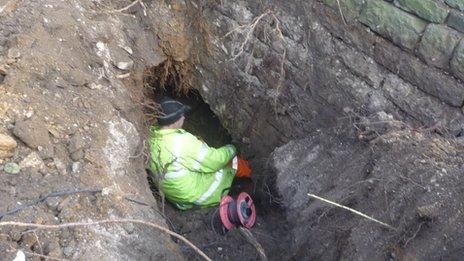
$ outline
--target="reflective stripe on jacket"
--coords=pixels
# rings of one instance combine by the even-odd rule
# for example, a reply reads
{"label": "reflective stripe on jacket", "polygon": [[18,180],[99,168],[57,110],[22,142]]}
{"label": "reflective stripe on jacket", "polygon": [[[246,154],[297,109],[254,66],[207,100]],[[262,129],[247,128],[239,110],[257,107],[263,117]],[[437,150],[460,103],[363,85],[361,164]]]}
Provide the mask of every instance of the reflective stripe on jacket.
{"label": "reflective stripe on jacket", "polygon": [[149,141],[151,154],[150,167],[153,173],[159,175],[161,188],[164,193],[166,198],[173,203],[180,209],[187,209],[195,205],[204,207],[218,204],[224,191],[230,187],[235,174],[235,170],[227,166],[228,162],[235,156],[236,151],[234,145],[229,145],[216,149],[209,146],[190,133],[182,129],[157,129],[153,126],[150,130],[150,137]]}

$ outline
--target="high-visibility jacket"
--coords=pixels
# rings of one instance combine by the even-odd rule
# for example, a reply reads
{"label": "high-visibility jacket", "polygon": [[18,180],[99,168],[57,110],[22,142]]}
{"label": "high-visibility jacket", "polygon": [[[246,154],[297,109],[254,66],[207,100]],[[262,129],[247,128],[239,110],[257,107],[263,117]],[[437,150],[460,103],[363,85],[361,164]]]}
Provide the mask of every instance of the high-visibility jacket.
{"label": "high-visibility jacket", "polygon": [[223,194],[227,194],[235,174],[235,170],[227,166],[229,161],[236,155],[236,148],[232,145],[227,145],[217,149],[210,147],[195,136],[182,129],[160,129],[153,126],[150,130],[150,137],[149,141],[151,154],[150,161],[150,167],[153,173],[158,176],[160,182],[160,186],[165,195],[166,199],[173,203],[180,209],[188,209],[195,205],[203,207],[212,206],[219,203]]}

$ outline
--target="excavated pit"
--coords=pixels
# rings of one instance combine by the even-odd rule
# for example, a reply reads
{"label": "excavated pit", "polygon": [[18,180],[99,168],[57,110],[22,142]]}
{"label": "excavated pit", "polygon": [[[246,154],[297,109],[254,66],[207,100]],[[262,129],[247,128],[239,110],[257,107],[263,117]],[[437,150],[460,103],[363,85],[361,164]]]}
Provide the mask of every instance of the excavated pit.
{"label": "excavated pit", "polygon": [[[216,260],[255,260],[259,258],[258,251],[236,230],[226,231],[220,222],[218,215],[218,207],[180,211],[167,201],[164,205],[165,216],[167,223],[173,231],[182,235],[193,242],[210,257]],[[223,127],[222,123],[197,91],[193,89],[184,92],[180,91],[177,84],[179,82],[177,73],[172,73],[166,76],[162,87],[156,72],[163,71],[159,69],[165,67],[164,63],[149,71],[154,72],[147,80],[150,86],[147,96],[156,103],[167,97],[174,98],[191,107],[191,111],[187,114],[183,129],[201,138],[210,146],[219,147],[233,142],[229,131]],[[287,230],[285,218],[280,207],[271,191],[275,191],[272,185],[261,185],[264,179],[260,178],[263,174],[262,168],[253,169],[253,184],[245,180],[235,180],[229,194],[235,195],[244,190],[251,194],[256,205],[258,218],[256,224],[251,231],[272,259],[279,259],[283,254],[288,246],[282,239],[286,237],[285,232]],[[181,250],[189,260],[199,260],[198,255],[190,248],[181,245]],[[148,179],[154,195],[160,207],[163,204],[158,189],[149,176]],[[252,159],[251,166],[257,165]],[[240,144],[235,144],[240,152]],[[150,124],[154,123],[151,118]]]}
{"label": "excavated pit", "polygon": [[[152,112],[144,118],[141,103],[152,106],[153,94],[144,95],[144,69],[156,66],[163,73],[157,81],[180,91],[194,90],[199,93],[187,97],[205,101],[254,167],[258,221],[252,231],[271,259],[320,260],[460,260],[464,252],[463,178],[464,166],[463,62],[462,33],[455,31],[446,18],[440,25],[426,20],[422,13],[404,9],[400,1],[212,1],[124,1],[56,0],[26,1],[2,1],[0,11],[0,129],[4,143],[12,138],[17,144],[3,145],[0,152],[0,210],[2,214],[53,191],[98,188],[106,193],[75,195],[46,200],[0,220],[52,224],[120,218],[135,218],[164,225],[170,222],[173,230],[185,235],[214,259],[250,260],[258,258],[256,252],[235,230],[225,235],[211,227],[214,209],[180,212],[166,205],[166,219],[159,213],[162,207],[152,196],[144,169],[144,140]],[[174,244],[170,237],[153,230],[127,224],[37,232],[36,237],[26,228],[5,227],[0,230],[0,259],[12,260],[19,249],[59,259],[108,260],[180,260],[179,248],[187,258],[197,259],[197,255],[182,244]],[[389,224],[393,229],[308,197],[309,192],[353,208]],[[221,136],[200,126],[198,134],[204,136]],[[10,163],[20,166],[20,173],[13,174]],[[417,29],[397,27],[405,21]],[[436,1],[441,6],[453,1]]]}

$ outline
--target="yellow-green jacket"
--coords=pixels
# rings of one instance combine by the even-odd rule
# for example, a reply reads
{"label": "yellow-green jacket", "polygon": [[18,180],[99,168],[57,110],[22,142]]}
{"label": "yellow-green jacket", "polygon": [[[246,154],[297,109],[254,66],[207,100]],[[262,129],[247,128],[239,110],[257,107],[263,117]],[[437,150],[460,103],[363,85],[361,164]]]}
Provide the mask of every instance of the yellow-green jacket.
{"label": "yellow-green jacket", "polygon": [[210,147],[205,143],[190,133],[182,129],[160,129],[153,126],[150,129],[150,137],[149,142],[151,155],[150,164],[150,168],[154,174],[158,176],[161,188],[165,195],[166,199],[173,203],[180,209],[188,209],[195,205],[203,207],[212,206],[219,203],[222,195],[230,187],[235,174],[235,170],[227,166],[228,162],[236,155],[236,148],[232,145],[227,145],[217,149]]}

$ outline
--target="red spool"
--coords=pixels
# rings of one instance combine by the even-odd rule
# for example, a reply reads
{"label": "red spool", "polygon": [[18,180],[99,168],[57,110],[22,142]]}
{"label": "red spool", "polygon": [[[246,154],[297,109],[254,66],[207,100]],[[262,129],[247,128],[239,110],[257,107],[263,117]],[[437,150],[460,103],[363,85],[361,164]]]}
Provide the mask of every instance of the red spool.
{"label": "red spool", "polygon": [[250,196],[250,195],[242,191],[238,196],[236,200],[229,196],[225,196],[221,201],[219,209],[219,213],[221,221],[224,226],[228,231],[235,227],[242,226],[249,229],[253,226],[256,220],[256,210],[253,201]]}
{"label": "red spool", "polygon": [[[241,192],[238,197],[237,200],[237,210],[238,216],[240,220],[241,225],[249,229],[254,225],[256,218],[256,213],[255,206],[252,199],[251,199],[250,195],[244,192]],[[244,211],[243,207],[246,207],[246,210]]]}
{"label": "red spool", "polygon": [[228,207],[231,202],[233,202],[233,198],[227,195],[221,200],[220,205],[219,212],[221,221],[224,226],[227,230],[231,230],[231,229],[236,226],[229,220],[228,215]]}

